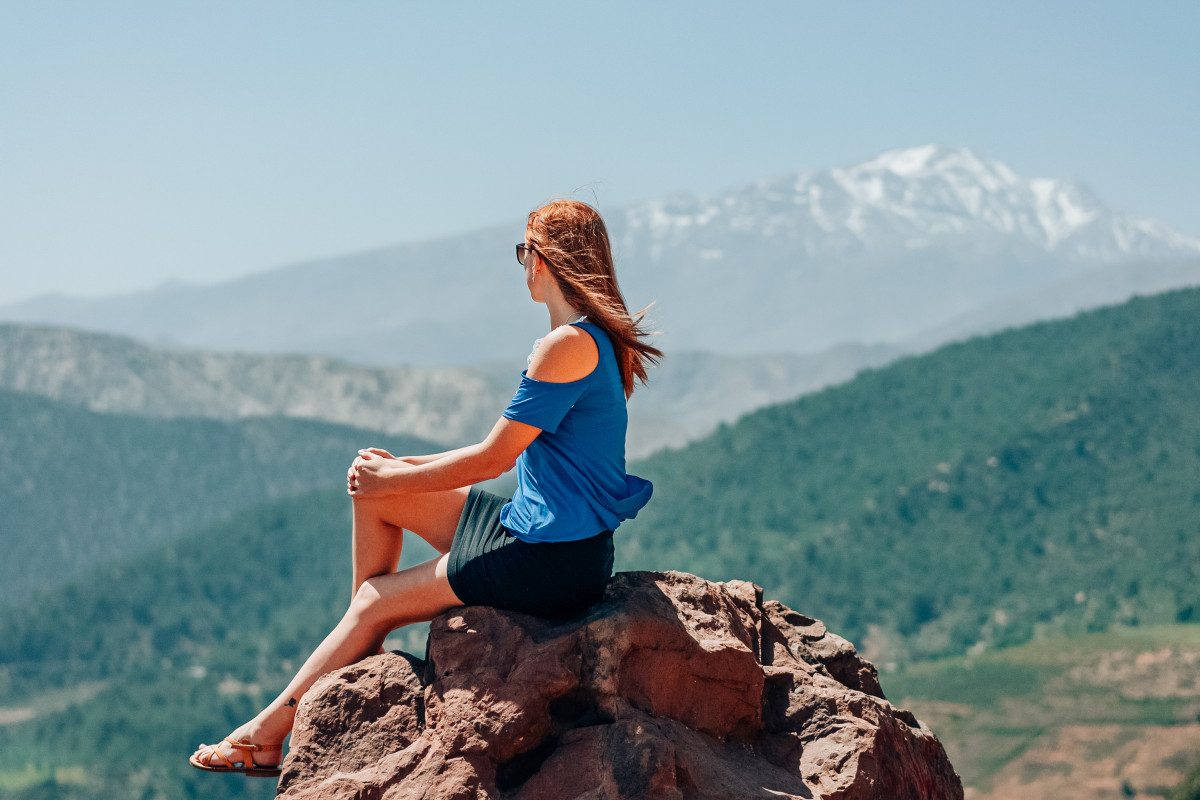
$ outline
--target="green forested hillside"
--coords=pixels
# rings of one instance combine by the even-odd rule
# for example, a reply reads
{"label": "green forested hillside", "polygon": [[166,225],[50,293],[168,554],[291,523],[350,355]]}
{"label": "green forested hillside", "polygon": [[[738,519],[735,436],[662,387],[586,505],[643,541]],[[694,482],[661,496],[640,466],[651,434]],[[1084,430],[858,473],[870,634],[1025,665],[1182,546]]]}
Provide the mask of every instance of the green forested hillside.
{"label": "green forested hillside", "polygon": [[[1173,292],[970,341],[863,373],[848,383],[749,415],[692,446],[629,464],[630,471],[655,481],[654,499],[618,531],[617,569],[684,569],[715,579],[748,578],[795,609],[820,617],[888,670],[889,662],[936,654],[958,655],[1056,630],[1068,634],[1149,623],[1196,621],[1200,506],[1200,289]],[[211,741],[258,710],[321,638],[349,600],[349,504],[341,486],[275,502],[140,549],[139,555],[86,571],[62,588],[44,590],[30,602],[0,607],[0,791],[21,797],[238,796],[242,791],[269,795],[268,786],[198,774],[182,760],[197,741]],[[410,626],[407,648],[419,652],[421,626]],[[431,548],[409,536],[410,547],[431,558]]]}
{"label": "green forested hillside", "polygon": [[1197,618],[1200,557],[1200,290],[1187,288],[960,343],[862,373],[845,384],[747,415],[701,442],[630,465],[656,484],[652,502],[618,532],[618,568],[680,567],[714,579],[751,578],[793,607],[817,616],[882,659],[960,653],[969,647],[1023,641],[1039,627],[1097,631],[1112,623],[1188,621]]}
{"label": "green forested hillside", "polygon": [[[351,596],[350,549],[351,505],[342,489],[316,491],[254,508],[170,542],[156,543],[137,556],[85,572],[65,588],[40,590],[30,603],[0,605],[0,797],[75,797],[80,798],[273,796],[274,782],[205,774],[188,765],[185,757],[201,742],[213,742],[253,715],[278,692],[344,612]],[[401,629],[389,642],[422,655],[426,623]],[[429,545],[409,534],[401,564],[405,566],[437,555]]]}
{"label": "green forested hillside", "polygon": [[236,509],[315,487],[344,485],[346,469],[361,447],[380,446],[404,453],[431,453],[445,448],[413,437],[380,436],[379,432],[321,422],[277,417],[248,419],[232,422],[194,418],[163,420],[128,414],[95,413],[36,395],[0,390],[0,534],[5,552],[0,561],[0,601],[21,598],[34,586],[62,581],[91,564],[118,559],[154,541],[164,540],[226,517]]}

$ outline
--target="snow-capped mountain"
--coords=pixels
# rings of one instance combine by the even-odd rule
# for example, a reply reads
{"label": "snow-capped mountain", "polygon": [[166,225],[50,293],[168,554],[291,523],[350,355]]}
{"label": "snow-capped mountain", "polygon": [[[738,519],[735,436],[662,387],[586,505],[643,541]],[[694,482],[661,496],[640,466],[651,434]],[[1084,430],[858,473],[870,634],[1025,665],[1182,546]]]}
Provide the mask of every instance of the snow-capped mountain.
{"label": "snow-capped mountain", "polygon": [[[1002,162],[981,157],[968,148],[929,144],[882,152],[860,163],[813,171],[798,171],[710,195],[677,193],[611,210],[601,205],[612,235],[621,285],[633,312],[655,300],[647,322],[663,334],[655,343],[667,350],[705,350],[728,355],[773,352],[811,353],[848,341],[901,343],[953,320],[953,330],[969,332],[974,311],[1008,303],[1002,323],[1026,322],[1019,299],[1052,284],[1063,297],[1063,314],[1073,310],[1069,285],[1088,287],[1086,303],[1121,301],[1141,286],[1200,284],[1200,240],[1150,219],[1112,209],[1079,181],[1022,177]],[[0,319],[61,324],[129,334],[152,342],[209,349],[317,353],[375,365],[446,365],[510,359],[518,372],[530,341],[545,332],[546,312],[531,302],[511,246],[522,237],[526,209],[515,209],[510,222],[456,236],[287,266],[214,285],[173,284],[148,291],[95,300],[52,295],[0,308]],[[1137,263],[1136,277],[1111,290],[1089,286],[1089,275],[1122,263]]]}
{"label": "snow-capped mountain", "polygon": [[[1087,187],[1078,181],[1021,177],[1002,162],[985,160],[966,147],[952,148],[931,144],[918,147],[889,150],[859,164],[817,171],[799,171],[706,198],[680,194],[636,204],[625,209],[625,244],[629,249],[648,242],[650,259],[656,259],[664,250],[696,243],[697,238],[712,238],[712,246],[729,236],[746,235],[783,240],[802,260],[859,256],[865,254],[916,251],[953,242],[980,249],[985,243],[995,248],[1042,254],[1094,265],[1128,259],[1170,259],[1200,255],[1200,237],[1185,236],[1152,219],[1112,211]],[[718,260],[725,256],[719,247],[701,247],[701,259]]]}

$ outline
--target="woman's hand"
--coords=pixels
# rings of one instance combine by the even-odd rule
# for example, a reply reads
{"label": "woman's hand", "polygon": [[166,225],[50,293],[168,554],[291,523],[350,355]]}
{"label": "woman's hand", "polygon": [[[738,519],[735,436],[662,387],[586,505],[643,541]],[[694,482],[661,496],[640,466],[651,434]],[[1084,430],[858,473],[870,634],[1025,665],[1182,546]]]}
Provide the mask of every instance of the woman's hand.
{"label": "woman's hand", "polygon": [[359,455],[352,463],[347,474],[347,492],[353,497],[372,497],[387,494],[388,479],[403,462],[381,448],[368,448],[359,451]]}

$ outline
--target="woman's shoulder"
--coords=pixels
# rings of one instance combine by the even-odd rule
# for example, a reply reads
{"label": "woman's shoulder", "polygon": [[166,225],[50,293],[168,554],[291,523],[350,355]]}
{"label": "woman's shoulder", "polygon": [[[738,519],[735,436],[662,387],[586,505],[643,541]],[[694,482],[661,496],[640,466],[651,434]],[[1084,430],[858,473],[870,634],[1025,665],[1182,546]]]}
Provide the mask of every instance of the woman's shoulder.
{"label": "woman's shoulder", "polygon": [[569,327],[573,327],[584,332],[594,340],[601,351],[613,352],[613,346],[611,338],[606,329],[590,320],[577,320],[569,324]]}
{"label": "woman's shoulder", "polygon": [[530,357],[526,373],[529,377],[546,382],[573,382],[587,377],[593,373],[599,364],[600,356],[599,346],[587,330],[574,324],[561,326],[538,340]]}

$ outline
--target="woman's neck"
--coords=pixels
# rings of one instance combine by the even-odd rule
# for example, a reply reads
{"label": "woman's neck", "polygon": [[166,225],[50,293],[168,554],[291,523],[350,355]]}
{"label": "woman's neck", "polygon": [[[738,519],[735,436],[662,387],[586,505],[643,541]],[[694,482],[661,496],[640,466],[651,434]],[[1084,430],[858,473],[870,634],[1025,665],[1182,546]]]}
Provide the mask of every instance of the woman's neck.
{"label": "woman's neck", "polygon": [[587,316],[571,309],[568,309],[564,315],[560,319],[561,321],[555,322],[552,314],[551,321],[551,330],[566,324],[573,323]]}

